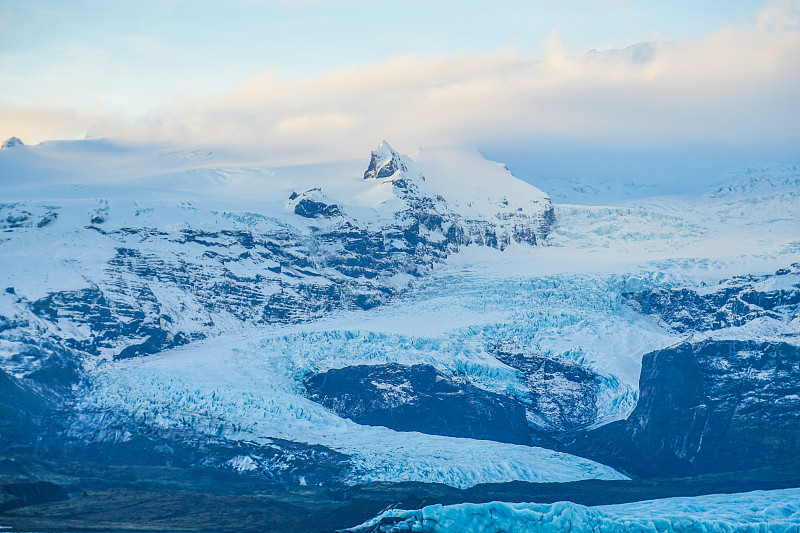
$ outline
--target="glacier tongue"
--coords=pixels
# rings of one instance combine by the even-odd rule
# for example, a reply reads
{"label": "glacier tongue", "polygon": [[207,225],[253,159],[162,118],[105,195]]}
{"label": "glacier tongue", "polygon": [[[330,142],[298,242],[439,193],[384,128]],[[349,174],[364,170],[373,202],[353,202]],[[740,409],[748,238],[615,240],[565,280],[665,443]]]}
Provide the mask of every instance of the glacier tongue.
{"label": "glacier tongue", "polygon": [[[80,410],[84,415],[75,423],[82,428],[102,426],[104,415],[110,411],[127,414],[134,423],[167,430],[188,431],[240,441],[266,443],[275,438],[319,444],[351,456],[355,469],[351,483],[370,481],[417,481],[443,483],[458,487],[468,487],[476,484],[517,480],[534,481],[574,481],[582,479],[625,479],[614,470],[589,460],[540,448],[487,441],[394,431],[383,427],[363,426],[341,417],[299,394],[291,361],[292,353],[278,354],[269,342],[250,344],[234,337],[221,337],[177,349],[144,359],[134,359],[100,367],[93,377],[93,387],[85,396]],[[291,345],[301,352],[306,349],[300,336]],[[324,346],[317,346],[323,353],[329,350]],[[313,358],[301,364],[315,364]]]}

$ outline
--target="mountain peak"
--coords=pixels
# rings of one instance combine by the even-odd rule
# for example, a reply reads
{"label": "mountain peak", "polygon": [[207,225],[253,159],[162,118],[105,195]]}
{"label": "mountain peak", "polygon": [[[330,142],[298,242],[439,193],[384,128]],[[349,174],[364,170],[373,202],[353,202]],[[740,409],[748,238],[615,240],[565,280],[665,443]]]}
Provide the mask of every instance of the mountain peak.
{"label": "mountain peak", "polygon": [[0,145],[0,149],[5,149],[12,148],[18,146],[24,146],[24,143],[19,138],[15,137],[11,137],[6,140]]}
{"label": "mountain peak", "polygon": [[377,148],[371,152],[371,157],[369,166],[364,175],[364,179],[380,179],[392,176],[399,171],[402,172],[407,170],[406,165],[402,162],[400,154],[391,147],[384,139]]}
{"label": "mountain peak", "polygon": [[385,139],[380,142],[380,143],[376,151],[387,151],[393,153],[397,153]]}

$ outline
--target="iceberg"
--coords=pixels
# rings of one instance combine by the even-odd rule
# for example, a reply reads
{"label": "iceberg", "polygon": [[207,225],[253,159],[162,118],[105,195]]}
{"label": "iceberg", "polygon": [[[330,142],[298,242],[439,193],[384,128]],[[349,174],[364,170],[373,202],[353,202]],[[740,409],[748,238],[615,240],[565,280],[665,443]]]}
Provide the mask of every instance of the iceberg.
{"label": "iceberg", "polygon": [[384,533],[403,532],[433,533],[446,532],[473,533],[541,533],[575,531],[612,533],[633,532],[729,533],[740,532],[787,533],[800,531],[800,489],[779,490],[663,499],[623,504],[589,507],[569,502],[558,502],[550,504],[493,502],[484,504],[433,505],[417,510],[389,510],[368,522],[349,531],[364,533],[380,531]]}

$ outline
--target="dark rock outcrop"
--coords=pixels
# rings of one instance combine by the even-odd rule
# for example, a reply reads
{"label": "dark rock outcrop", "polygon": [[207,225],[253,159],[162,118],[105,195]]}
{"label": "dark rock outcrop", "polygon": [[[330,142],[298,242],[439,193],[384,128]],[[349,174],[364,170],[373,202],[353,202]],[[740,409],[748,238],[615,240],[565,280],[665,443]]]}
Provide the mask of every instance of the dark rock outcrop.
{"label": "dark rock outcrop", "polygon": [[0,494],[7,496],[0,504],[0,512],[23,506],[49,503],[68,499],[68,493],[61,487],[51,482],[39,481],[33,481],[31,482],[22,482],[10,483],[0,486]]}
{"label": "dark rock outcrop", "polygon": [[796,263],[790,267],[781,269],[768,276],[738,276],[722,281],[715,287],[694,288],[680,287],[659,287],[642,291],[622,294],[633,308],[642,313],[656,318],[664,325],[677,332],[706,331],[741,326],[755,319],[764,317],[787,322],[800,314],[800,264]]}
{"label": "dark rock outcrop", "polygon": [[14,203],[8,204],[0,204],[0,230],[16,230],[26,228],[35,228],[40,229],[48,226],[58,218],[60,207],[47,205],[30,205]]}
{"label": "dark rock outcrop", "polygon": [[381,179],[393,176],[399,172],[404,172],[408,169],[402,161],[401,156],[389,146],[386,141],[382,141],[378,148],[371,153],[370,161],[368,167],[363,176],[364,179]]}
{"label": "dark rock outcrop", "polygon": [[800,347],[791,344],[750,341],[710,341],[686,343],[645,355],[640,382],[640,398],[636,408],[628,419],[607,425],[582,435],[565,447],[566,451],[588,457],[640,476],[669,476],[741,470],[796,461],[800,443]]}
{"label": "dark rock outcrop", "polygon": [[6,149],[13,148],[19,146],[24,146],[24,143],[17,137],[12,136],[4,141],[0,145],[0,149]]}
{"label": "dark rock outcrop", "polygon": [[48,427],[53,415],[53,406],[44,393],[25,380],[18,379],[0,370],[0,450],[9,449],[20,446],[27,447],[34,446]]}
{"label": "dark rock outcrop", "polygon": [[[136,295],[137,305],[134,306],[119,300],[113,300],[97,287],[93,287],[77,291],[64,291],[53,293],[30,304],[31,309],[36,316],[55,322],[66,319],[75,323],[87,325],[91,333],[84,339],[67,339],[65,344],[74,350],[93,355],[100,355],[106,350],[111,350],[115,358],[120,359],[156,353],[161,350],[185,344],[189,339],[180,332],[176,332],[170,326],[172,319],[159,312],[160,306],[157,298],[149,288],[144,285]],[[118,348],[121,339],[137,339],[121,349]]]}
{"label": "dark rock outcrop", "polygon": [[385,426],[400,431],[417,431],[430,434],[491,440],[521,444],[531,444],[531,438],[523,404],[515,399],[480,389],[465,380],[445,375],[429,365],[416,365],[408,366],[391,363],[379,365],[358,365],[307,376],[304,381],[308,397],[340,414],[361,424]]}
{"label": "dark rock outcrop", "polygon": [[529,391],[528,397],[524,399],[529,422],[533,431],[541,435],[550,435],[574,432],[586,428],[595,422],[598,416],[597,399],[599,375],[575,362],[545,357],[539,355],[519,352],[508,347],[498,346],[494,351],[495,358],[522,373]]}
{"label": "dark rock outcrop", "polygon": [[293,193],[289,198],[289,206],[294,213],[305,218],[330,218],[344,215],[342,208],[328,199],[319,188],[313,188],[301,193]]}

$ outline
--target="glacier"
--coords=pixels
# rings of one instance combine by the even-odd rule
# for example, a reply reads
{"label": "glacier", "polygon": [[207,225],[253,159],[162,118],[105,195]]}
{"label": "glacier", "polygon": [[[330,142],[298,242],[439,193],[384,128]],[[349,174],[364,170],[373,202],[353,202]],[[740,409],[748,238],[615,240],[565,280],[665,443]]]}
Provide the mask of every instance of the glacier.
{"label": "glacier", "polygon": [[[517,480],[536,481],[572,481],[587,478],[626,479],[612,469],[588,460],[540,448],[479,440],[438,436],[414,432],[399,432],[376,426],[363,426],[338,416],[300,394],[293,372],[279,352],[270,353],[269,344],[260,342],[232,347],[236,339],[220,337],[149,357],[145,361],[131,360],[98,371],[80,409],[83,414],[79,424],[85,427],[98,427],[92,417],[109,411],[126,412],[137,422],[166,429],[187,429],[225,438],[267,444],[274,438],[318,444],[352,456],[356,471],[349,483],[372,481],[413,481],[440,482],[459,487],[469,487],[481,483]],[[298,338],[289,345],[298,348],[303,345]],[[312,346],[318,350],[330,347]]]}

